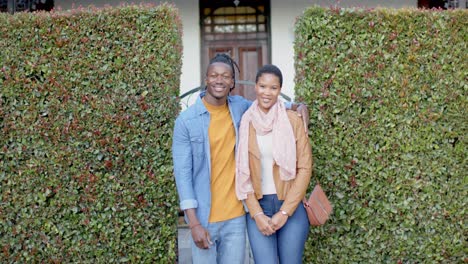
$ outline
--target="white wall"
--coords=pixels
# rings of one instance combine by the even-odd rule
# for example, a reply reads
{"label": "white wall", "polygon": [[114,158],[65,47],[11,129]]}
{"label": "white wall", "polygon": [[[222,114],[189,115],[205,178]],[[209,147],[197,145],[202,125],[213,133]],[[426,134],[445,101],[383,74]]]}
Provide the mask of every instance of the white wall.
{"label": "white wall", "polygon": [[183,25],[183,61],[181,81],[181,94],[200,85],[201,83],[200,76],[201,54],[201,48],[199,20],[199,11],[198,0],[175,0],[174,2],[179,9],[179,11]]}
{"label": "white wall", "polygon": [[379,1],[371,0],[347,0],[342,1],[330,0],[297,0],[293,1],[275,0],[271,0],[271,26],[272,30],[271,34],[272,46],[272,63],[279,67],[282,71],[283,75],[283,88],[282,92],[290,97],[294,98],[294,77],[295,73],[294,66],[294,24],[298,16],[302,15],[305,9],[315,5],[327,7],[335,5],[338,1],[340,7],[362,7],[366,8],[385,7],[395,8],[410,7],[417,7],[417,0],[383,0]]}

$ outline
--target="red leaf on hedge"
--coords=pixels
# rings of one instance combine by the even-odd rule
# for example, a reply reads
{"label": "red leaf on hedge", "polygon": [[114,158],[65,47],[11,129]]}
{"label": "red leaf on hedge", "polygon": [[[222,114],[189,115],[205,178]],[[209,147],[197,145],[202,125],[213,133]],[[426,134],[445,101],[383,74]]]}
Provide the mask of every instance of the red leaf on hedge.
{"label": "red leaf on hedge", "polygon": [[105,163],[105,167],[108,169],[112,169],[113,165],[112,161],[108,160],[106,160]]}
{"label": "red leaf on hedge", "polygon": [[357,187],[357,184],[355,175],[352,175],[349,181],[352,188],[353,186],[353,188]]}

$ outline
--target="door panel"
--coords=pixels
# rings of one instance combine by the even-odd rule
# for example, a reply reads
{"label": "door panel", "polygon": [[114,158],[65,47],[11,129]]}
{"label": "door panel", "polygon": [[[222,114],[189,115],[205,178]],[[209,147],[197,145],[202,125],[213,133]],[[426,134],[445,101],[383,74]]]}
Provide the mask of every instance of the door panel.
{"label": "door panel", "polygon": [[[246,81],[255,82],[256,73],[258,69],[262,66],[263,62],[262,57],[262,47],[239,47],[239,64],[241,71],[240,75],[240,79]],[[239,90],[239,94],[250,100],[255,100],[256,97],[254,89],[254,86],[248,85],[244,85],[240,84],[235,88]]]}
{"label": "door panel", "polygon": [[209,57],[210,59],[213,58],[216,54],[221,53],[225,53],[229,55],[231,57],[233,57],[233,47],[211,47],[209,50]]}

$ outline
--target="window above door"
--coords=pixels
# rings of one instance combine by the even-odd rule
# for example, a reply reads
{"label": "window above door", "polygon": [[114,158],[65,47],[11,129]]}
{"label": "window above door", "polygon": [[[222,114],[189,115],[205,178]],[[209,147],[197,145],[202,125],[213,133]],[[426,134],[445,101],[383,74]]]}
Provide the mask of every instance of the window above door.
{"label": "window above door", "polygon": [[250,39],[267,38],[268,26],[267,16],[269,5],[268,7],[269,1],[239,1],[238,5],[236,6],[233,1],[210,1],[202,0],[200,4],[201,29],[204,40],[233,39]]}

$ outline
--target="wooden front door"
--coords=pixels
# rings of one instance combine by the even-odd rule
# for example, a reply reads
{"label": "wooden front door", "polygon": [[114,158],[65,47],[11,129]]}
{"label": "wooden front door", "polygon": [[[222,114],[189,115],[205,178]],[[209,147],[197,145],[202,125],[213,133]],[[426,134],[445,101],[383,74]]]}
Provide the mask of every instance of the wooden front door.
{"label": "wooden front door", "polygon": [[204,80],[209,60],[214,57],[217,53],[227,53],[238,63],[240,72],[236,72],[236,88],[230,93],[241,95],[251,100],[255,99],[254,85],[239,84],[239,81],[247,81],[254,82],[257,70],[264,64],[270,63],[270,41],[268,31],[269,1],[241,1],[238,6],[234,6],[233,1],[201,1],[202,37],[202,79]]}

